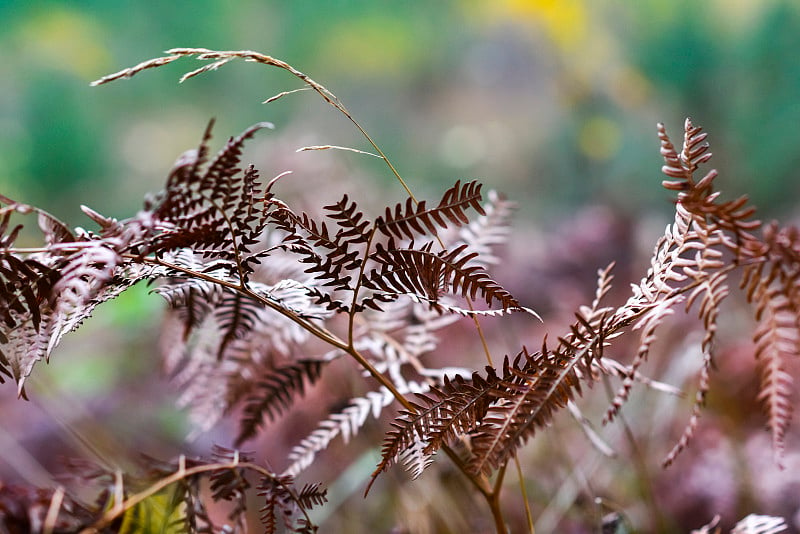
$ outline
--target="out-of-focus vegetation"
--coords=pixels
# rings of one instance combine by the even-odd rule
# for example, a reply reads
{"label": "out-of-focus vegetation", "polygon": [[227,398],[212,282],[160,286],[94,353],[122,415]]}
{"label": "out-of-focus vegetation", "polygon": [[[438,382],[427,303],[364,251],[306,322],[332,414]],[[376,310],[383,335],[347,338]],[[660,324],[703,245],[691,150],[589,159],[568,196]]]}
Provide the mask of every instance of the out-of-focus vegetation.
{"label": "out-of-focus vegetation", "polygon": [[[302,192],[339,191],[333,180],[357,180],[369,194],[401,199],[404,194],[377,160],[346,153],[293,153],[302,145],[333,144],[368,149],[349,123],[318,99],[301,92],[264,106],[265,98],[300,85],[284,73],[240,64],[176,85],[184,65],[167,67],[122,84],[90,89],[88,81],[178,46],[257,50],[285,59],[334,91],[378,142],[421,198],[435,196],[457,178],[477,178],[517,200],[520,210],[515,238],[530,248],[504,269],[506,284],[556,322],[591,297],[594,270],[619,259],[618,277],[641,272],[623,262],[638,253],[635,232],[626,226],[656,210],[660,227],[669,222],[669,198],[658,185],[661,164],[654,124],[662,120],[675,132],[688,114],[711,133],[721,188],[732,196],[747,192],[764,215],[791,216],[797,212],[800,108],[800,6],[788,0],[639,1],[527,0],[412,2],[218,2],[200,0],[190,3],[0,2],[0,193],[48,209],[72,225],[87,224],[77,207],[82,203],[119,218],[136,212],[145,193],[159,190],[176,156],[197,144],[208,119],[216,116],[218,137],[265,119],[277,125],[247,150],[266,177],[294,169],[288,186]],[[0,419],[0,432],[11,462],[0,462],[0,474],[43,482],[51,465],[24,454],[34,442],[44,458],[82,449],[81,435],[107,433],[106,442],[90,444],[107,454],[121,441],[161,456],[183,449],[184,423],[171,407],[175,393],[153,376],[160,301],[139,288],[101,309],[94,322],[61,349],[31,404],[19,405],[3,390],[2,413],[26,415]],[[531,458],[557,449],[564,462],[529,462],[533,511],[543,526],[579,525],[583,516],[605,509],[575,497],[601,487],[621,503],[603,503],[640,519],[656,508],[691,520],[762,506],[768,501],[759,472],[778,473],[756,453],[755,436],[742,445],[720,438],[714,425],[684,462],[702,466],[642,480],[642,470],[625,465],[610,473],[581,458],[583,444],[561,447],[557,436],[579,434],[568,423],[531,447]],[[385,496],[396,499],[397,514],[420,503],[419,492],[432,492],[428,523],[455,531],[461,527],[435,515],[450,504],[430,479]],[[735,415],[760,425],[759,412],[731,414],[738,392],[749,390],[745,375],[724,397],[710,399],[711,420],[729,431]],[[361,457],[334,484],[333,499],[356,501],[372,464]],[[688,373],[673,362],[656,368],[679,386]],[[337,525],[357,524],[362,508],[345,508]],[[231,431],[222,427],[196,445],[200,450]],[[296,436],[288,431],[266,444],[287,447]],[[374,518],[385,503],[378,497],[363,505]],[[477,350],[458,365],[482,366]],[[656,404],[682,422],[683,410]],[[798,481],[786,475],[775,487],[794,487]],[[776,489],[772,502],[782,504],[787,494]],[[711,481],[726,487],[716,493],[703,486]],[[733,367],[743,347],[729,348]],[[452,500],[464,503],[457,486],[453,481]],[[659,445],[645,435],[642,450]],[[737,475],[734,463],[749,460]],[[658,502],[637,502],[643,493]],[[106,339],[112,329],[120,338]]]}
{"label": "out-of-focus vegetation", "polygon": [[[794,2],[743,0],[642,2],[514,0],[483,2],[464,0],[426,4],[355,1],[326,3],[243,2],[143,3],[3,2],[0,6],[0,45],[5,63],[0,78],[0,182],[5,190],[31,201],[40,201],[68,219],[77,220],[73,200],[95,204],[123,215],[136,208],[142,192],[156,189],[176,154],[193,145],[207,118],[217,116],[223,131],[236,131],[257,119],[275,121],[279,138],[298,131],[334,144],[362,143],[330,109],[328,129],[311,131],[305,125],[323,106],[306,95],[294,95],[279,106],[261,106],[259,102],[286,88],[287,76],[237,65],[224,77],[205,77],[177,87],[169,70],[129,84],[96,90],[88,87],[89,80],[175,46],[259,50],[287,60],[322,80],[342,98],[413,182],[436,191],[454,177],[482,177],[522,201],[525,217],[543,220],[573,206],[601,200],[633,213],[662,203],[663,195],[647,178],[658,161],[652,134],[657,119],[676,126],[687,114],[714,132],[719,163],[733,191],[747,190],[761,207],[783,211],[790,209],[799,187],[793,175],[798,158],[791,136],[800,119],[797,95],[800,90],[800,10]],[[615,195],[623,185],[636,187],[637,197]],[[391,182],[371,171],[371,178],[392,187]]]}

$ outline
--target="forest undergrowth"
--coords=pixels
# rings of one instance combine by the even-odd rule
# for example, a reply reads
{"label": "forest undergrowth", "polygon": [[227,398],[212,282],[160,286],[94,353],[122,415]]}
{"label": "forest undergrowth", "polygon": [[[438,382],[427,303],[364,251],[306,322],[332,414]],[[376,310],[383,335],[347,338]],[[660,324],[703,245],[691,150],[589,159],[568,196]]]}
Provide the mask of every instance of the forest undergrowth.
{"label": "forest undergrowth", "polygon": [[[137,473],[89,457],[66,462],[62,484],[44,489],[0,484],[0,517],[7,532],[299,532],[345,528],[321,511],[330,499],[342,502],[312,475],[335,461],[329,450],[357,449],[375,462],[358,491],[385,508],[361,519],[363,531],[426,532],[674,531],[687,528],[670,512],[681,491],[692,495],[692,477],[671,476],[687,454],[708,469],[722,469],[700,455],[721,442],[700,420],[710,396],[738,396],[730,390],[734,346],[755,391],[741,403],[759,407],[770,438],[758,443],[790,471],[799,464],[790,444],[794,373],[800,342],[800,235],[796,226],[761,222],[745,196],[725,201],[718,189],[705,132],[688,118],[678,144],[659,123],[656,133],[663,159],[663,186],[673,195],[675,216],[653,247],[648,271],[620,283],[614,272],[631,273],[632,265],[597,265],[596,288],[561,326],[543,313],[547,322],[490,274],[501,262],[502,247],[510,242],[513,203],[476,181],[458,180],[435,201],[419,200],[388,157],[332,92],[286,62],[255,52],[182,48],[92,82],[100,86],[190,57],[204,63],[181,78],[182,82],[239,59],[285,70],[343,115],[364,138],[366,147],[308,146],[299,150],[342,150],[380,158],[408,196],[401,202],[360,207],[356,190],[325,200],[318,210],[301,211],[279,194],[289,172],[266,178],[241,161],[244,144],[271,123],[256,123],[212,153],[213,119],[203,134],[198,148],[182,153],[168,174],[164,190],[148,198],[135,216],[120,221],[83,206],[95,230],[72,229],[45,210],[0,195],[0,381],[14,381],[20,398],[27,398],[26,382],[40,360],[47,361],[64,336],[78,328],[101,305],[137,284],[147,284],[167,302],[162,337],[164,368],[176,386],[197,436],[208,432],[224,420],[235,420],[237,431],[203,457],[142,458]],[[246,450],[305,402],[311,406],[332,368],[358,378],[363,390],[355,397],[343,386],[307,434],[282,458]],[[714,498],[702,503],[698,532],[772,533],[789,528],[780,517],[752,515],[757,498],[750,496],[713,510]],[[591,477],[595,468],[625,456],[641,505],[615,503],[592,488],[614,482]],[[750,310],[752,331],[744,334],[726,326],[734,305]],[[529,451],[548,438],[561,457],[528,463]],[[514,350],[498,354],[491,340],[514,333]],[[665,492],[650,454],[660,454],[670,490]],[[597,412],[619,439],[612,445],[592,418]],[[32,221],[42,240],[35,244],[19,242]],[[686,391],[688,409],[659,410],[665,399],[676,406]],[[555,236],[562,248],[571,244],[569,234]],[[266,100],[269,104],[301,89],[293,89]],[[452,346],[468,347],[470,355],[453,354]],[[653,390],[645,403],[636,391]]]}

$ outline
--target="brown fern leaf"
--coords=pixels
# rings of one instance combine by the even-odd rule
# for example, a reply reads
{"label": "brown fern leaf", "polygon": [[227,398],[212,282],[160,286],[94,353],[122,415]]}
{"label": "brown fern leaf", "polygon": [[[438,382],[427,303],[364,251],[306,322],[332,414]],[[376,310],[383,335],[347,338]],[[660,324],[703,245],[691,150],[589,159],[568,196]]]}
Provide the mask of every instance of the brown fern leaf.
{"label": "brown fern leaf", "polygon": [[194,279],[172,278],[153,290],[153,292],[158,294],[165,298],[171,308],[175,310],[183,325],[182,341],[185,343],[194,329],[200,325],[213,309],[213,305],[220,300],[223,292],[221,286],[207,282]]}
{"label": "brown fern leaf", "polygon": [[[34,329],[38,331],[41,320],[41,309],[48,301],[59,276],[58,271],[65,265],[63,260],[54,265],[47,265],[34,257],[23,258],[12,252],[15,240],[24,225],[18,224],[9,229],[11,217],[14,213],[28,213],[36,209],[25,205],[17,203],[1,195],[0,202],[7,203],[6,207],[0,208],[0,316],[6,328],[13,328],[29,319]],[[59,229],[63,224],[45,212],[39,211],[39,220],[48,241],[55,241],[57,233],[49,230],[52,225]],[[0,341],[6,343],[1,336]]]}
{"label": "brown fern leaf", "polygon": [[699,375],[698,386],[690,418],[677,443],[668,454],[662,463],[665,468],[671,465],[675,459],[688,445],[698,425],[700,416],[706,400],[710,385],[710,375],[713,365],[713,347],[716,331],[716,320],[721,301],[728,295],[728,288],[725,282],[727,277],[725,271],[717,271],[711,275],[705,283],[700,285],[689,295],[686,306],[687,310],[691,307],[693,301],[699,294],[703,295],[699,308],[698,314],[703,323],[705,332],[701,345],[703,359]]}
{"label": "brown fern leaf", "polygon": [[666,180],[661,184],[668,189],[678,191],[678,201],[690,212],[701,217],[708,223],[733,233],[733,240],[726,240],[726,245],[739,257],[747,258],[758,254],[763,248],[752,232],[760,227],[760,221],[751,218],[756,209],[749,205],[746,196],[732,201],[718,202],[719,193],[713,191],[713,182],[717,175],[717,171],[712,169],[699,180],[695,181],[694,174],[700,165],[707,162],[711,158],[706,141],[706,135],[687,118],[685,124],[684,147],[679,155],[667,135],[664,124],[658,124],[658,133],[661,143],[661,153],[665,161],[662,172],[674,180]]}
{"label": "brown fern leaf", "polygon": [[365,244],[369,240],[371,224],[369,220],[364,219],[364,214],[358,210],[357,204],[349,199],[346,193],[341,200],[335,204],[330,205],[322,208],[329,212],[327,217],[335,221],[340,228],[337,234],[336,238],[350,244]]}
{"label": "brown fern leaf", "polygon": [[306,485],[298,495],[292,488],[294,481],[293,477],[286,475],[281,476],[263,477],[258,487],[258,495],[264,499],[264,504],[261,508],[260,518],[267,534],[273,534],[278,532],[278,515],[280,515],[283,524],[289,532],[303,534],[317,532],[317,527],[308,519],[307,511],[317,505],[324,504],[327,500],[326,490],[320,490],[318,485]]}
{"label": "brown fern leaf", "polygon": [[262,307],[259,303],[236,292],[226,291],[224,296],[214,310],[214,315],[223,331],[217,354],[218,359],[222,359],[228,346],[235,340],[245,337],[253,328],[258,319],[258,315]]}
{"label": "brown fern leaf", "polygon": [[767,257],[774,266],[784,293],[791,302],[793,309],[800,310],[800,228],[793,226],[779,227],[775,221],[764,227],[763,235],[767,250]]}
{"label": "brown fern leaf", "polygon": [[[158,269],[148,266],[139,266],[122,258],[124,254],[130,252],[134,242],[144,239],[147,231],[141,219],[135,218],[125,224],[109,220],[104,238],[84,233],[77,238],[58,220],[42,210],[14,202],[2,196],[0,201],[9,205],[0,208],[0,319],[2,326],[0,337],[0,373],[13,375],[18,384],[20,394],[24,395],[23,391],[24,381],[37,361],[48,358],[51,351],[60,341],[64,334],[76,328],[89,316],[97,305],[113,298],[132,285],[155,274]],[[35,252],[18,252],[12,247],[22,225],[10,226],[10,215],[36,213],[46,246]]]}
{"label": "brown fern leaf", "polygon": [[434,308],[441,294],[451,292],[475,300],[479,293],[490,307],[496,299],[504,310],[521,309],[521,304],[512,295],[493,280],[478,266],[468,264],[478,253],[462,255],[467,245],[462,245],[452,250],[435,253],[431,252],[432,241],[416,249],[412,243],[409,248],[400,248],[390,239],[386,247],[378,243],[375,252],[369,257],[381,265],[381,271],[372,270],[368,277],[364,277],[362,285],[391,294],[411,294],[428,301]]}
{"label": "brown fern leaf", "polygon": [[601,357],[603,344],[603,331],[602,318],[596,331],[588,330],[591,322],[580,316],[578,322],[573,326],[571,335],[560,339],[558,349],[551,351],[544,345],[541,352],[531,355],[525,350],[519,353],[512,365],[506,357],[503,376],[492,389],[492,393],[497,399],[479,425],[473,438],[473,455],[468,466],[473,473],[488,474],[507,462],[521,444],[534,435],[537,429],[546,426],[551,420],[555,412],[565,407],[574,396],[581,393],[581,383],[592,379],[591,367],[593,359]]}
{"label": "brown fern leaf", "polygon": [[251,164],[243,171],[239,166],[243,144],[260,129],[273,127],[268,123],[258,123],[229,141],[211,162],[202,170],[206,159],[213,121],[211,121],[198,149],[186,152],[178,159],[169,176],[165,190],[155,202],[152,215],[161,227],[161,233],[149,243],[148,251],[159,255],[188,246],[207,257],[226,259],[235,265],[240,277],[246,279],[253,271],[254,264],[258,263],[258,255],[251,250],[252,245],[259,243],[267,223],[267,214],[273,205],[271,192],[261,190],[257,172]]}
{"label": "brown fern leaf", "polygon": [[[247,490],[250,488],[250,483],[246,478],[244,469],[240,468],[227,468],[212,471],[210,477],[210,489],[214,500],[233,500],[242,498]],[[252,454],[226,448],[215,444],[212,450],[212,458],[214,462],[221,463],[248,463],[253,461]]]}
{"label": "brown fern leaf", "polygon": [[488,374],[486,380],[476,372],[469,381],[457,374],[451,381],[446,376],[442,388],[432,386],[428,394],[416,394],[421,403],[412,403],[416,412],[404,411],[392,424],[393,429],[389,431],[384,442],[381,453],[382,459],[372,475],[366,491],[368,493],[374,481],[406,452],[421,443],[418,453],[423,457],[430,457],[443,445],[471,432],[475,429],[486,414],[490,404],[495,400],[491,389],[498,379],[493,368],[487,367]]}
{"label": "brown fern leaf", "polygon": [[658,123],[658,135],[661,142],[661,153],[666,163],[662,168],[662,172],[669,177],[676,178],[677,182],[665,181],[662,185],[668,189],[683,191],[697,189],[704,194],[708,194],[711,189],[711,181],[716,174],[715,172],[710,179],[704,178],[702,187],[698,187],[694,180],[693,174],[700,164],[707,162],[713,155],[707,152],[709,145],[705,141],[707,134],[702,133],[702,128],[693,126],[691,119],[687,118],[685,122],[684,133],[684,145],[682,151],[678,153],[668,136],[664,124]]}
{"label": "brown fern leaf", "polygon": [[[301,262],[311,265],[304,271],[325,282],[324,286],[351,292],[354,273],[360,269],[363,260],[361,245],[365,245],[369,240],[371,224],[358,209],[356,204],[345,195],[338,203],[323,207],[329,213],[325,216],[333,222],[339,229],[333,236],[325,221],[317,222],[307,214],[297,215],[285,207],[277,210],[272,214],[272,218],[280,229],[287,232],[283,242],[291,244],[291,250],[301,256]],[[331,308],[343,311],[349,309],[342,302]],[[320,301],[332,302],[323,295],[319,295]]]}
{"label": "brown fern leaf", "polygon": [[327,489],[323,489],[319,483],[312,484],[306,484],[298,494],[297,497],[298,502],[303,508],[308,509],[325,504],[327,501]]}
{"label": "brown fern leaf", "polygon": [[302,360],[276,369],[256,382],[255,387],[256,391],[247,398],[236,441],[237,445],[255,436],[259,429],[264,423],[264,419],[274,420],[292,405],[296,398],[303,395],[306,387],[314,384],[320,377],[324,362],[319,360]]}
{"label": "brown fern leaf", "polygon": [[[700,302],[698,313],[705,330],[702,346],[705,355],[710,359],[716,327],[716,319],[721,302],[728,295],[727,278],[727,267],[722,255],[726,248],[734,250],[737,246],[718,224],[718,217],[692,211],[685,203],[693,200],[707,203],[709,210],[717,208],[716,193],[712,193],[710,179],[697,186],[692,179],[698,165],[708,160],[710,156],[706,151],[708,147],[698,129],[688,122],[684,150],[678,155],[661,125],[659,131],[665,163],[663,170],[668,176],[681,179],[679,188],[676,182],[664,182],[666,187],[680,190],[674,223],[658,241],[651,260],[651,268],[638,286],[634,286],[634,294],[625,306],[619,309],[611,323],[622,324],[631,321],[635,323],[634,329],[641,329],[639,349],[630,367],[630,372],[617,392],[605,417],[606,422],[612,419],[627,399],[634,381],[634,376],[649,354],[650,346],[656,337],[656,330],[677,304],[684,300],[683,292],[690,292],[685,306],[687,310],[696,302]],[[708,173],[712,179],[716,174]],[[705,398],[703,393],[697,398]]]}
{"label": "brown fern leaf", "polygon": [[798,324],[798,310],[794,308],[783,286],[777,278],[777,268],[774,268],[755,278],[752,287],[752,300],[756,306],[755,313],[757,328],[754,334],[754,340],[756,344],[756,358],[761,368],[761,388],[758,399],[763,402],[768,415],[768,423],[772,433],[772,439],[778,461],[782,458],[785,447],[785,435],[792,418],[792,379],[786,370],[786,361],[800,354],[800,328]]}
{"label": "brown fern leaf", "polygon": [[34,328],[38,329],[41,319],[41,312],[40,307],[47,301],[58,276],[56,269],[44,265],[34,259],[23,259],[11,254],[4,254],[0,253],[0,317],[7,328],[13,328],[29,316]]}
{"label": "brown fern leaf", "polygon": [[792,412],[791,398],[792,382],[785,363],[789,357],[800,354],[800,276],[800,249],[797,228],[780,229],[774,223],[763,229],[763,241],[752,234],[762,225],[752,217],[755,211],[744,197],[728,202],[720,202],[712,186],[717,173],[712,170],[697,182],[692,178],[699,165],[708,161],[710,156],[704,134],[687,119],[685,126],[684,148],[678,155],[660,124],[659,131],[665,163],[664,173],[678,180],[663,182],[667,188],[679,191],[678,197],[679,207],[691,213],[692,232],[686,236],[697,241],[694,264],[684,265],[683,271],[694,286],[687,302],[687,309],[698,296],[702,295],[699,312],[706,332],[703,342],[704,364],[701,373],[701,383],[690,422],[675,450],[667,457],[669,463],[690,437],[705,395],[711,363],[711,350],[720,302],[727,294],[725,265],[721,258],[724,247],[731,251],[739,262],[747,262],[743,274],[742,285],[749,301],[755,305],[755,314],[758,325],[755,333],[756,353],[762,372],[762,382],[759,397],[766,405],[776,456],[780,458]]}
{"label": "brown fern leaf", "polygon": [[[332,414],[326,419],[318,424],[316,429],[293,448],[289,455],[290,464],[284,472],[290,475],[295,476],[312,464],[317,454],[326,449],[336,437],[341,436],[346,443],[359,432],[371,415],[375,418],[379,417],[383,409],[395,401],[395,396],[384,387],[377,391],[370,391],[363,396],[351,399],[346,407],[340,411]],[[400,393],[419,393],[429,390],[427,386],[410,382]]]}
{"label": "brown fern leaf", "polygon": [[406,238],[411,239],[420,235],[437,235],[437,227],[444,229],[451,225],[460,226],[470,223],[465,211],[469,207],[484,215],[485,213],[480,203],[482,197],[480,192],[482,185],[476,181],[468,182],[462,185],[458,180],[455,185],[446,191],[438,205],[433,208],[428,208],[426,202],[422,201],[415,205],[413,199],[408,198],[404,206],[398,203],[393,211],[387,207],[384,216],[378,218],[375,223],[376,228],[382,233],[389,237],[400,239]]}
{"label": "brown fern leaf", "polygon": [[722,301],[728,296],[727,272],[721,269],[726,265],[721,259],[722,253],[716,245],[722,244],[722,238],[716,235],[714,239],[707,234],[710,229],[714,236],[718,231],[712,228],[704,228],[700,225],[695,224],[697,233],[703,243],[703,248],[696,252],[694,264],[683,266],[683,272],[697,284],[686,300],[686,311],[690,309],[695,301],[699,298],[698,316],[703,323],[704,335],[701,344],[703,359],[699,375],[698,386],[690,417],[677,443],[662,462],[663,467],[668,467],[686,447],[693,436],[698,424],[710,385],[710,375],[713,365],[713,352],[717,326],[717,318]]}

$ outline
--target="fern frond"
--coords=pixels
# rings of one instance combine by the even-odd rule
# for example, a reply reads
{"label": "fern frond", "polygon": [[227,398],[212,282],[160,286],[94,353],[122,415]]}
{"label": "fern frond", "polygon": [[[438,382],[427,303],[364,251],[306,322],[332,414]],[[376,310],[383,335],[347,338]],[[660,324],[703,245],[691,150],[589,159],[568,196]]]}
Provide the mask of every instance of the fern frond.
{"label": "fern frond", "polygon": [[312,509],[313,507],[322,505],[327,502],[327,489],[321,489],[319,483],[315,483],[313,484],[306,484],[299,493],[297,497],[300,504],[307,509]]}
{"label": "fern frond", "polygon": [[466,253],[478,253],[472,262],[478,262],[483,268],[499,263],[499,257],[494,249],[507,242],[510,231],[510,225],[511,213],[516,205],[491,189],[487,195],[487,200],[482,206],[484,214],[480,215],[468,224],[460,228],[456,241],[452,243],[445,241],[448,248],[453,248],[461,244],[467,244]]}
{"label": "fern frond", "polygon": [[757,279],[752,298],[756,306],[755,314],[757,326],[754,336],[756,347],[756,358],[761,368],[761,387],[759,398],[764,404],[767,412],[774,446],[778,460],[782,457],[785,446],[785,436],[792,417],[792,379],[786,370],[788,360],[800,353],[800,328],[798,324],[798,310],[793,308],[780,283],[773,278],[773,273],[767,273]]}
{"label": "fern frond", "polygon": [[490,307],[495,300],[499,301],[504,310],[520,309],[521,305],[512,295],[493,280],[478,266],[468,266],[469,261],[475,257],[476,253],[461,255],[467,245],[461,245],[453,250],[434,253],[431,250],[433,243],[428,243],[419,248],[399,248],[391,239],[385,247],[378,243],[376,250],[370,257],[380,264],[380,271],[373,270],[364,281],[364,285],[390,294],[406,294],[415,295],[432,303],[433,308],[443,292],[451,292],[473,300],[480,295]]}
{"label": "fern frond", "polygon": [[[24,381],[37,361],[47,358],[65,334],[77,328],[92,312],[97,305],[113,298],[140,280],[156,276],[158,268],[125,260],[122,255],[133,248],[132,242],[143,239],[147,231],[139,218],[132,219],[127,225],[109,223],[107,235],[102,238],[84,234],[75,237],[58,219],[41,210],[14,202],[2,196],[0,201],[9,205],[0,208],[0,319],[3,325],[3,332],[0,336],[0,374],[12,375],[17,382],[20,395],[24,395]],[[47,246],[28,252],[19,253],[12,247],[22,225],[10,226],[10,218],[13,213],[35,215]]]}
{"label": "fern frond", "polygon": [[375,418],[379,417],[383,409],[395,400],[393,395],[387,390],[368,392],[365,396],[351,399],[349,405],[340,412],[332,414],[325,420],[319,423],[314,431],[293,448],[288,457],[290,465],[284,470],[284,474],[295,476],[304,470],[311,464],[318,453],[326,449],[337,436],[341,435],[346,444],[352,436],[355,436],[371,414]]}
{"label": "fern frond", "polygon": [[285,242],[292,245],[292,251],[301,255],[301,262],[310,265],[305,272],[311,274],[317,279],[325,282],[325,286],[340,290],[348,291],[352,290],[353,271],[360,269],[362,262],[360,246],[368,242],[370,234],[370,223],[357,208],[357,204],[353,202],[345,195],[338,203],[324,207],[326,211],[331,212],[327,216],[339,229],[333,236],[325,221],[317,222],[307,214],[297,215],[287,208],[278,209],[271,216],[280,229],[286,232]]}
{"label": "fern frond", "polygon": [[258,487],[258,495],[263,498],[264,504],[260,510],[260,518],[267,534],[278,533],[278,515],[288,532],[306,534],[317,532],[317,527],[312,524],[308,518],[307,511],[316,506],[327,502],[327,490],[319,490],[319,485],[306,485],[298,495],[292,488],[294,481],[293,476],[283,475],[277,476],[263,477]]}
{"label": "fern frond", "polygon": [[[698,314],[703,323],[704,335],[701,345],[703,357],[698,380],[698,388],[692,408],[690,418],[675,446],[667,455],[662,463],[665,467],[670,466],[681,451],[686,447],[693,436],[699,422],[701,411],[705,404],[706,398],[710,385],[710,375],[713,365],[713,344],[716,332],[716,320],[722,300],[727,296],[729,291],[726,282],[727,274],[723,271],[719,270],[710,275],[701,270],[704,275],[701,282],[688,296],[686,306],[687,310],[691,307],[694,300],[701,294],[703,295],[699,306]],[[700,256],[707,254],[716,255],[716,249],[707,248],[697,254],[698,258],[697,262],[701,269],[707,268]],[[721,261],[717,267],[722,266]],[[712,261],[717,264],[717,259]]]}
{"label": "fern frond", "polygon": [[717,175],[717,171],[712,169],[699,180],[695,180],[694,175],[700,164],[706,163],[711,157],[702,129],[693,125],[690,119],[686,119],[684,130],[684,147],[679,155],[667,135],[663,124],[658,124],[658,133],[661,143],[661,153],[665,161],[662,172],[674,180],[665,180],[662,185],[668,189],[678,191],[678,201],[690,212],[700,217],[707,222],[732,233],[732,239],[726,240],[726,244],[739,257],[746,258],[758,254],[763,248],[752,233],[761,226],[760,221],[752,219],[755,209],[747,204],[747,198],[743,197],[727,202],[718,202],[719,193],[713,191],[713,182]]}
{"label": "fern frond", "polygon": [[[345,443],[358,433],[369,417],[378,418],[385,407],[389,406],[396,399],[385,387],[379,390],[369,392],[363,397],[358,397],[351,399],[349,405],[339,412],[331,415],[325,420],[318,424],[317,429],[295,446],[289,454],[290,465],[284,470],[284,474],[295,476],[307,468],[314,460],[317,454],[327,448],[333,439],[341,435]],[[427,385],[408,382],[408,392],[421,393],[429,390]]]}
{"label": "fern frond", "polygon": [[313,385],[320,377],[324,362],[316,360],[305,360],[277,368],[272,372],[258,380],[255,385],[256,391],[246,399],[242,417],[239,423],[240,427],[238,435],[235,441],[237,445],[255,436],[259,429],[264,423],[264,419],[274,420],[292,405],[296,398],[303,395],[307,385]]}
{"label": "fern frond", "polygon": [[464,308],[454,304],[449,303],[446,298],[440,297],[434,300],[428,299],[415,294],[406,294],[407,297],[414,302],[427,304],[429,308],[445,313],[453,315],[459,315],[463,317],[499,317],[516,312],[525,312],[541,320],[541,317],[533,310],[524,306],[484,310]]}
{"label": "fern frond", "polygon": [[350,200],[346,194],[345,194],[340,201],[334,204],[326,206],[323,209],[327,211],[327,217],[335,222],[340,228],[336,235],[336,239],[343,243],[350,245],[357,244],[366,244],[369,240],[371,234],[370,230],[371,222],[364,218],[363,212],[359,211],[356,202]]}
{"label": "fern frond", "polygon": [[222,334],[217,353],[217,358],[222,359],[228,346],[235,340],[244,338],[252,332],[262,308],[258,303],[236,292],[226,291],[220,302],[213,311],[217,324],[221,327]]}
{"label": "fern frond", "polygon": [[213,121],[211,120],[198,149],[186,152],[178,159],[169,176],[165,190],[156,201],[151,213],[161,226],[161,233],[151,241],[148,250],[159,255],[188,246],[208,257],[225,259],[232,264],[243,282],[252,272],[254,264],[258,263],[258,254],[251,250],[252,245],[258,243],[266,227],[269,210],[272,206],[270,192],[261,190],[257,172],[252,165],[243,171],[239,166],[243,144],[260,129],[273,127],[268,123],[258,123],[229,141],[202,171],[206,159]]}
{"label": "fern frond", "polygon": [[438,205],[433,208],[428,208],[425,200],[415,204],[412,198],[407,199],[405,206],[397,204],[393,212],[387,207],[384,216],[379,217],[374,223],[378,231],[391,238],[401,239],[406,238],[411,239],[423,235],[437,235],[437,227],[443,229],[447,228],[451,225],[460,226],[470,223],[464,210],[471,208],[475,210],[481,215],[485,215],[481,202],[481,184],[476,181],[468,182],[462,185],[458,180],[455,185],[446,191]]}
{"label": "fern frond", "polygon": [[452,380],[445,377],[442,387],[432,386],[427,394],[418,394],[419,403],[412,403],[415,412],[404,411],[392,424],[393,429],[389,431],[384,442],[381,453],[382,459],[373,473],[367,492],[377,477],[399,459],[415,459],[414,478],[418,477],[422,470],[430,464],[431,457],[441,446],[473,431],[483,419],[495,397],[492,388],[498,379],[492,368],[487,368],[488,375],[485,379],[475,372],[470,381],[457,374]]}
{"label": "fern frond", "polygon": [[407,448],[399,453],[398,458],[399,462],[402,463],[407,472],[411,475],[412,480],[419,478],[422,474],[433,462],[434,454],[426,452],[428,447],[428,443],[424,441],[416,441]]}
{"label": "fern frond", "polygon": [[737,523],[730,534],[777,534],[788,530],[788,526],[783,518],[763,515],[750,514]]}
{"label": "fern frond", "polygon": [[581,316],[573,326],[570,335],[560,339],[558,347],[552,352],[544,344],[541,352],[532,355],[523,349],[511,364],[506,357],[502,378],[492,387],[492,393],[497,399],[479,425],[472,441],[473,454],[468,467],[474,473],[487,474],[503,465],[515,452],[519,446],[533,436],[537,429],[548,424],[557,410],[564,408],[575,395],[581,393],[581,382],[592,380],[591,366],[594,359],[602,357],[604,311],[596,329],[590,327],[592,322]]}
{"label": "fern frond", "polygon": [[699,423],[702,408],[705,406],[706,397],[710,386],[710,373],[712,366],[712,359],[710,351],[704,350],[703,353],[704,357],[700,372],[698,388],[692,408],[690,418],[677,442],[662,462],[662,466],[666,468],[672,464],[677,457],[687,446],[692,438]]}

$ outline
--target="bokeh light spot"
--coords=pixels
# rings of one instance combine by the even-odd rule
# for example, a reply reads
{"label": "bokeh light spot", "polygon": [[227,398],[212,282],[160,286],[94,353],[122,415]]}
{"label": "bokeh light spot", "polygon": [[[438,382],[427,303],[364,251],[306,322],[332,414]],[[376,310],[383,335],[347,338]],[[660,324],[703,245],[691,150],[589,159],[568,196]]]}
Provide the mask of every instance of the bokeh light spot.
{"label": "bokeh light spot", "polygon": [[606,117],[600,116],[596,116],[587,120],[581,127],[578,137],[578,143],[581,153],[591,159],[603,161],[611,158],[619,151],[622,133],[618,124],[614,121]]}

